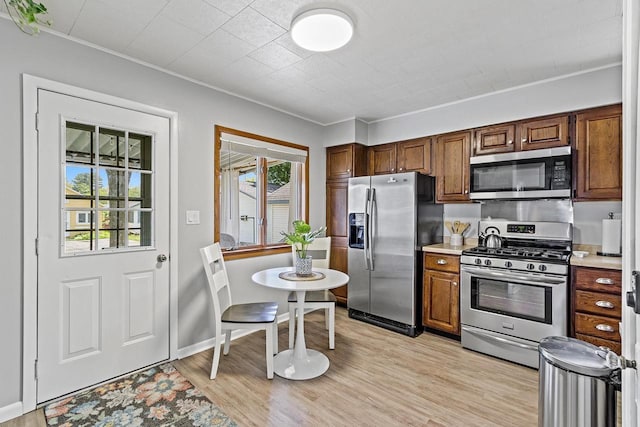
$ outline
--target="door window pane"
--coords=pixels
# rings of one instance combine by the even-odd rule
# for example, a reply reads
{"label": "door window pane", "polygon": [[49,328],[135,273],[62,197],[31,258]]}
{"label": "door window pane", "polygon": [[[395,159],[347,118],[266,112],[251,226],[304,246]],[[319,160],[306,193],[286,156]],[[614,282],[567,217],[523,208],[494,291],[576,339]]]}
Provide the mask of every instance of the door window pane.
{"label": "door window pane", "polygon": [[126,132],[102,128],[101,127],[99,135],[99,148],[100,166],[124,166],[125,158],[124,146],[125,140],[125,133]]}
{"label": "door window pane", "polygon": [[93,153],[94,155],[94,146],[93,142],[95,133],[95,126],[76,123],[67,122],[66,131],[65,133],[66,137],[65,141],[66,145],[66,158],[67,162],[82,163],[90,164],[94,162]]}
{"label": "door window pane", "polygon": [[[91,125],[67,122],[66,128],[64,179],[63,235],[65,239],[63,254],[68,255],[94,252],[105,249],[113,250],[152,245],[153,206],[152,195],[153,182],[152,157],[152,136],[132,134],[125,130],[106,129]],[[95,152],[99,153],[96,159]]]}
{"label": "door window pane", "polygon": [[152,170],[151,161],[151,137],[147,135],[143,135],[131,133],[129,135],[128,153],[129,163],[129,168],[150,171]]}

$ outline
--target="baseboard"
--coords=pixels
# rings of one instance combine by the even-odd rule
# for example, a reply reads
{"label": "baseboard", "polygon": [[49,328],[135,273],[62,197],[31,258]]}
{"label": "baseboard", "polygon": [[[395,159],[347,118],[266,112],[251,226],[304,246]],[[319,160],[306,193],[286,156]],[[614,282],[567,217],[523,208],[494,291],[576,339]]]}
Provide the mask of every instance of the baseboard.
{"label": "baseboard", "polygon": [[[178,359],[182,359],[203,351],[213,348],[214,344],[214,337],[206,340],[178,349]],[[256,330],[237,330],[232,332],[231,339],[232,341],[236,339],[250,334],[256,332]],[[288,321],[289,317],[289,313],[285,312],[278,316],[278,324]]]}
{"label": "baseboard", "polygon": [[0,408],[0,423],[10,420],[19,416],[23,415],[23,407],[22,402],[17,402]]}

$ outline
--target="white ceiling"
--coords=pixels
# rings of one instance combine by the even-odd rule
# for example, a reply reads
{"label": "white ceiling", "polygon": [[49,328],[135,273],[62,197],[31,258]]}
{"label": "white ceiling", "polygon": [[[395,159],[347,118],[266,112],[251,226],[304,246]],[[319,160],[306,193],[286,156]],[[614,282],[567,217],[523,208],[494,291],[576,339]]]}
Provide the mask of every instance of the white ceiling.
{"label": "white ceiling", "polygon": [[[537,81],[621,62],[622,0],[336,0],[329,2],[296,0],[41,0],[47,7],[55,30],[154,65],[189,78],[322,124],[357,118],[369,122]],[[334,52],[312,53],[294,45],[288,33],[291,20],[302,11],[325,6],[338,7],[355,21],[354,37],[348,45]],[[0,10],[7,11],[3,2]]]}

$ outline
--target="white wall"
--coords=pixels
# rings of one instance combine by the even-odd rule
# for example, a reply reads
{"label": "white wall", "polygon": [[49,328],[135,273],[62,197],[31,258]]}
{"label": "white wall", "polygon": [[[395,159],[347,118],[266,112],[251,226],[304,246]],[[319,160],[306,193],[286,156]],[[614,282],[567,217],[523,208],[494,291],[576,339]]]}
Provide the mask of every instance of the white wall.
{"label": "white wall", "polygon": [[[0,18],[0,115],[2,154],[0,158],[0,179],[2,183],[2,207],[0,214],[2,245],[0,249],[0,270],[3,278],[0,287],[0,340],[2,347],[0,354],[0,409],[21,400],[22,248],[21,232],[22,224],[22,170],[21,129],[22,125],[21,74],[25,73],[175,111],[179,114],[179,225],[179,348],[212,338],[209,307],[209,297],[197,248],[211,243],[213,235],[213,131],[216,124],[292,142],[310,147],[310,210],[310,223],[324,225],[324,150],[322,142],[323,127],[192,83],[112,55],[45,33],[32,37],[24,35],[9,21]],[[234,289],[234,295],[240,301],[256,293],[248,272],[255,268],[281,265],[289,260],[283,254],[249,262],[228,262],[233,276],[241,286]],[[184,224],[185,210],[200,210],[201,225]],[[280,299],[285,308],[286,294],[264,288],[256,291],[271,299]]]}
{"label": "white wall", "polygon": [[368,145],[372,145],[424,136],[435,135],[448,132],[543,115],[617,103],[621,102],[621,66],[617,65],[581,74],[574,75],[486,95],[385,120],[369,123]]}

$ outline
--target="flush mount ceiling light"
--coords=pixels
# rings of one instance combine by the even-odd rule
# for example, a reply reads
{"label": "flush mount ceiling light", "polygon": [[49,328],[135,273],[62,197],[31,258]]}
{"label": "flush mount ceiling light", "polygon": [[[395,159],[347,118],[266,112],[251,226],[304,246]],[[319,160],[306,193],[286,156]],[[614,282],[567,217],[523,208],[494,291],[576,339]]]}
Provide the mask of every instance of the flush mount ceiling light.
{"label": "flush mount ceiling light", "polygon": [[349,16],[342,12],[334,9],[313,9],[298,15],[293,21],[291,27],[291,36],[295,43],[301,47],[310,51],[323,52],[334,50],[340,48],[350,41],[353,34],[353,23]]}

